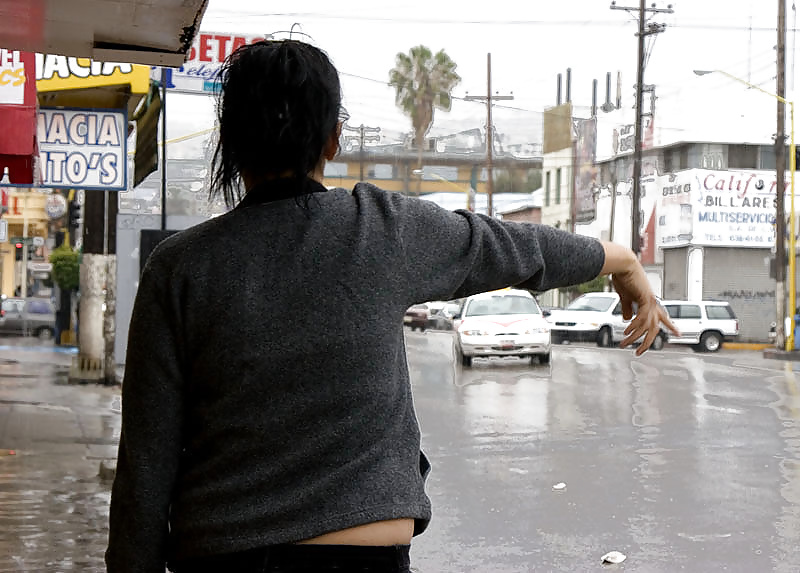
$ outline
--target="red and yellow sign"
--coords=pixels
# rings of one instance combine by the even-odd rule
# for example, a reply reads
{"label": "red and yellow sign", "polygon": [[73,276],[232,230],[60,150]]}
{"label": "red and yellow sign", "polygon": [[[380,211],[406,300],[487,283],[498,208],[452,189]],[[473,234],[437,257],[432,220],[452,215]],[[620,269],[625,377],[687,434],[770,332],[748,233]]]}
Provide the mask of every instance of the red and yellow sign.
{"label": "red and yellow sign", "polygon": [[91,59],[52,55],[36,54],[36,83],[38,92],[49,92],[66,90],[125,85],[130,85],[132,94],[147,94],[149,90],[150,74],[150,67],[144,65],[96,62]]}

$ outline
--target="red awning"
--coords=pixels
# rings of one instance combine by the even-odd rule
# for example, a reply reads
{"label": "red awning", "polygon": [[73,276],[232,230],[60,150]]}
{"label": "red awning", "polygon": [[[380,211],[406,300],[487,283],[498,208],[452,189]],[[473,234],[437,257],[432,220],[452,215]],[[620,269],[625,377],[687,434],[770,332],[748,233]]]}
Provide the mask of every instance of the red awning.
{"label": "red awning", "polygon": [[30,53],[0,49],[0,132],[0,179],[8,168],[10,184],[33,184],[35,159],[38,154],[37,135],[37,99],[35,79],[35,55]]}

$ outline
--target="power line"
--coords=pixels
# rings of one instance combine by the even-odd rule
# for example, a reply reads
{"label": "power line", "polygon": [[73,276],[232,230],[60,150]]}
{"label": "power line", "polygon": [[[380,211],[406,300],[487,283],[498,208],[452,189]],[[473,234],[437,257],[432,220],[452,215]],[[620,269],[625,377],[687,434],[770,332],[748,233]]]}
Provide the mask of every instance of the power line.
{"label": "power line", "polygon": [[[344,20],[406,24],[501,26],[566,26],[599,27],[628,27],[631,22],[622,22],[615,20],[567,20],[523,19],[489,20],[421,18],[374,16],[355,14],[334,14],[309,12],[279,13],[245,12],[226,12],[227,18],[214,18],[214,12],[210,12],[205,18],[223,23],[237,23],[245,19],[260,18],[274,18],[279,17]],[[773,32],[778,31],[776,26],[752,26],[741,24],[713,25],[688,23],[692,20],[687,20],[686,24],[678,21],[670,24],[670,28],[678,28],[698,30]],[[234,20],[230,18],[227,14],[234,14],[242,18]],[[798,28],[790,28],[786,31],[795,32]]]}

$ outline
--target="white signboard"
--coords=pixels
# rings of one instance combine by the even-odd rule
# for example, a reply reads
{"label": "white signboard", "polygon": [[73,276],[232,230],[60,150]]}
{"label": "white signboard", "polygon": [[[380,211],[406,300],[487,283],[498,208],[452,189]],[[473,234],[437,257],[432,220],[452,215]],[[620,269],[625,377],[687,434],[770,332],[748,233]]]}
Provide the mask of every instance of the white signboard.
{"label": "white signboard", "polygon": [[26,79],[24,63],[22,61],[20,52],[0,48],[0,104],[23,105],[25,97],[25,89]]}
{"label": "white signboard", "polygon": [[8,221],[4,219],[0,219],[0,242],[6,242],[8,239]]}
{"label": "white signboard", "polygon": [[[166,69],[167,81],[167,88],[178,91],[212,94],[218,90],[218,74],[225,59],[241,46],[263,40],[268,37],[263,35],[238,35],[234,34],[201,32],[195,38],[189,57],[182,67],[176,70]],[[160,70],[154,70],[154,79],[160,80]]]}
{"label": "white signboard", "polygon": [[107,190],[125,190],[127,186],[127,117],[125,111],[65,109],[51,109],[41,108],[38,119],[38,136],[43,178],[42,187],[94,189]]}
{"label": "white signboard", "polygon": [[[718,171],[693,169],[657,178],[658,205],[657,245],[661,247],[692,245],[769,248],[775,245],[777,185],[774,171]],[[786,196],[787,207],[792,197]],[[788,191],[789,177],[787,173],[786,182]]]}

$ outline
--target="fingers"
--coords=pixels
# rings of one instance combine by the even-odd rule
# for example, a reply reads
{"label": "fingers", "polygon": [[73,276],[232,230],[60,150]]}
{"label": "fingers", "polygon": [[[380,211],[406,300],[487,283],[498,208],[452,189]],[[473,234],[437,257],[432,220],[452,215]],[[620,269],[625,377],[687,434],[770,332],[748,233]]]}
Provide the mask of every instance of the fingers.
{"label": "fingers", "polygon": [[[636,356],[640,356],[649,349],[655,339],[661,332],[662,311],[659,307],[651,308],[640,308],[640,312],[637,315],[626,328],[624,332],[626,338],[620,343],[621,348],[625,348],[638,340],[644,338],[636,352]],[[670,323],[672,331],[675,326]],[[669,318],[666,317],[665,321],[669,322]]]}
{"label": "fingers", "polygon": [[660,320],[663,325],[673,334],[678,337],[682,335],[680,332],[671,320],[668,314],[662,309],[660,309]]}
{"label": "fingers", "polygon": [[635,355],[640,356],[649,349],[656,338],[660,333],[660,328],[650,329],[647,334],[643,342],[636,351]]}

